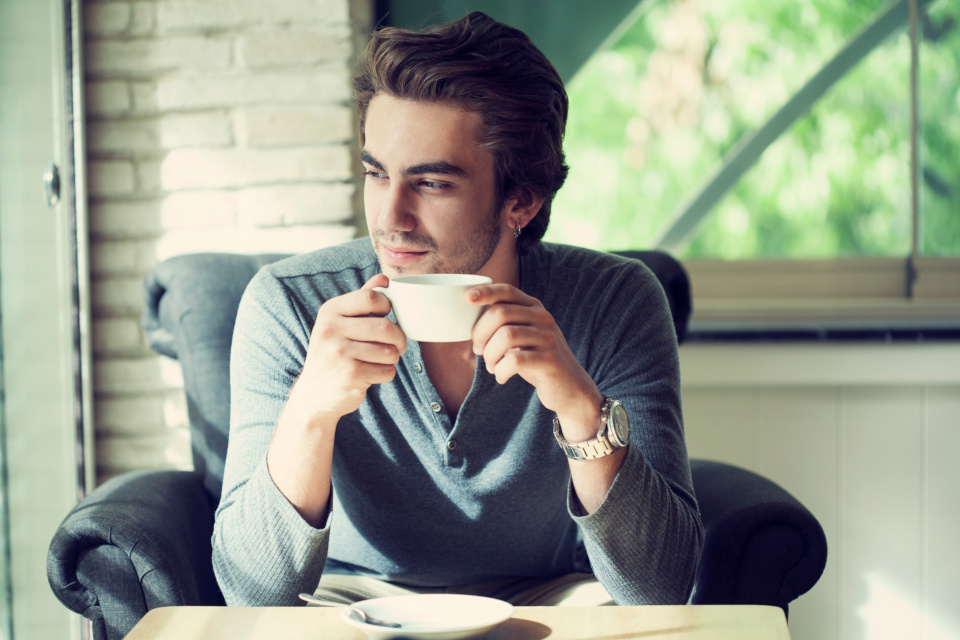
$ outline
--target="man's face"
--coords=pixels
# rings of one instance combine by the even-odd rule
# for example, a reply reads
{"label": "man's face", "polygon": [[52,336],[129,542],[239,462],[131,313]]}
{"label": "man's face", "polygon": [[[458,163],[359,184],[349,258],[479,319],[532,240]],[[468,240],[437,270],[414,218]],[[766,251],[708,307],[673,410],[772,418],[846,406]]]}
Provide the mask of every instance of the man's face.
{"label": "man's face", "polygon": [[366,219],[374,247],[384,273],[389,276],[422,273],[483,273],[495,278],[504,261],[515,259],[515,247],[506,216],[506,209],[496,202],[493,155],[477,146],[476,138],[480,116],[446,103],[405,100],[382,94],[371,99],[365,121],[365,144],[361,155],[366,171],[364,194]]}

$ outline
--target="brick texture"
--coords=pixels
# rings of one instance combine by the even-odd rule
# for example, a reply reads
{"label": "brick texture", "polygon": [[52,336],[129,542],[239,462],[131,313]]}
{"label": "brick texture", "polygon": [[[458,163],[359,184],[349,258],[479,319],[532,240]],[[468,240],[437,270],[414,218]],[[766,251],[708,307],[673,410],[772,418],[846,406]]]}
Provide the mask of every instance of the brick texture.
{"label": "brick texture", "polygon": [[351,91],[356,61],[370,28],[370,0],[90,0],[84,4],[84,54],[93,321],[96,451],[99,480],[135,468],[188,468],[191,463],[185,401],[178,364],[151,351],[140,326],[143,278],[160,260],[178,254],[203,251],[262,252],[301,252],[348,240],[363,232]]}

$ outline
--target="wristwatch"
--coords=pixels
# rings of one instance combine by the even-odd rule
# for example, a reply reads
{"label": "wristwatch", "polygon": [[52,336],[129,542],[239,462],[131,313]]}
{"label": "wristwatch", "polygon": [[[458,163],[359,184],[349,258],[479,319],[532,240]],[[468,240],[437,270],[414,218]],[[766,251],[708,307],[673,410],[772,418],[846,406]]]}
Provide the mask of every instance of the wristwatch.
{"label": "wristwatch", "polygon": [[563,438],[558,416],[553,418],[553,429],[555,438],[568,458],[576,460],[589,460],[609,455],[626,446],[629,442],[630,427],[627,413],[620,401],[614,400],[605,396],[604,402],[602,406],[599,427],[596,437],[587,441],[578,443],[570,443]]}

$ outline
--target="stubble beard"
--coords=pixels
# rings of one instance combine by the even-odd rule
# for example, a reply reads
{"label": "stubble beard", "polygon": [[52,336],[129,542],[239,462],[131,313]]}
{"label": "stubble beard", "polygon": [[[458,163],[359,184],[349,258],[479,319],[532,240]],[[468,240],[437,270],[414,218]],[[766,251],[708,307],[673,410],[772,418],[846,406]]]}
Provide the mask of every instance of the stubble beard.
{"label": "stubble beard", "polygon": [[[405,232],[390,234],[378,228],[373,230],[371,235],[374,248],[382,267],[383,263],[381,243],[386,241],[390,244],[398,244],[408,248],[433,252],[434,259],[421,272],[419,266],[417,273],[443,273],[476,274],[487,264],[494,253],[500,241],[500,212],[502,204],[491,208],[484,217],[483,224],[474,232],[480,235],[474,238],[464,235],[460,237],[439,256],[440,247],[434,239],[428,236],[411,232]],[[393,266],[399,276],[414,272],[408,268],[401,266]]]}

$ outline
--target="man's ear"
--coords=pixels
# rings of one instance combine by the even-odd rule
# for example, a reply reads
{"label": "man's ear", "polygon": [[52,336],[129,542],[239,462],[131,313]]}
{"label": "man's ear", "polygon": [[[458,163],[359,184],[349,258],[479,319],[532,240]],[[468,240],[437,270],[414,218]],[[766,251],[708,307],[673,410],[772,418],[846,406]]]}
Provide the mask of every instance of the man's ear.
{"label": "man's ear", "polygon": [[544,197],[533,193],[528,190],[522,189],[509,193],[505,202],[508,218],[511,222],[511,228],[524,227],[532,220],[539,211],[544,201]]}

